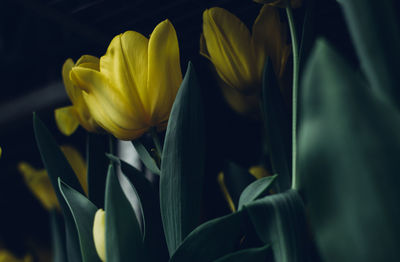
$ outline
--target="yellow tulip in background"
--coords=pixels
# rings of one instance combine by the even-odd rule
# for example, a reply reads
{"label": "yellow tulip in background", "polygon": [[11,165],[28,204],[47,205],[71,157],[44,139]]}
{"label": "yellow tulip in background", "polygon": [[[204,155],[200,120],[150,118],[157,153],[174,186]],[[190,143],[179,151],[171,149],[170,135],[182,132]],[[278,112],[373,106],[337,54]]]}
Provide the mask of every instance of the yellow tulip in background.
{"label": "yellow tulip in background", "polygon": [[2,249],[4,250],[0,250],[0,262],[33,262],[33,260],[32,256],[28,255],[24,256],[24,258],[20,259],[16,257],[11,253],[9,251]]}
{"label": "yellow tulip in background", "polygon": [[93,235],[95,246],[97,253],[102,261],[106,261],[105,246],[105,211],[99,208],[95,215],[94,219],[93,228]]}
{"label": "yellow tulip in background", "polygon": [[177,36],[174,28],[170,21],[166,20],[156,26],[149,39],[134,31],[128,31],[115,37],[111,42],[105,55],[100,58],[100,69],[77,66],[72,68],[71,75],[72,82],[83,90],[83,96],[94,119],[100,126],[118,138],[124,140],[131,140],[139,137],[151,128],[156,126],[159,131],[165,129],[167,124],[171,108],[182,80]]}
{"label": "yellow tulip in background", "polygon": [[70,73],[73,67],[91,68],[98,71],[99,65],[99,59],[96,57],[88,55],[84,55],[74,64],[73,59],[67,59],[64,64],[62,68],[62,76],[64,85],[67,93],[73,105],[60,108],[55,110],[55,117],[57,125],[59,129],[63,134],[67,135],[71,135],[77,128],[80,125],[90,132],[97,132],[100,128],[90,115],[89,110],[84,99],[83,100],[82,91],[80,88],[73,84],[70,78]]}
{"label": "yellow tulip in background", "polygon": [[[32,192],[47,210],[50,210],[55,208],[59,209],[59,204],[54,190],[52,186],[46,170],[42,169],[39,170],[34,168],[26,162],[20,162],[18,165],[18,171],[22,174],[27,185]],[[86,164],[83,159],[80,153],[75,149],[69,146],[61,146],[61,150],[62,150],[66,158],[70,164],[76,175],[86,194],[87,194],[86,168]]]}
{"label": "yellow tulip in background", "polygon": [[254,23],[251,33],[243,22],[226,10],[221,8],[215,7],[204,11],[203,16],[203,34],[200,41],[200,53],[211,61],[215,68],[221,81],[221,86],[225,99],[232,108],[239,113],[246,115],[252,115],[257,114],[259,106],[259,97],[261,90],[262,73],[267,56],[270,57],[274,70],[279,80],[283,75],[290,52],[290,47],[287,43],[287,34],[285,26],[280,20],[279,13],[277,9],[268,5],[264,5]]}

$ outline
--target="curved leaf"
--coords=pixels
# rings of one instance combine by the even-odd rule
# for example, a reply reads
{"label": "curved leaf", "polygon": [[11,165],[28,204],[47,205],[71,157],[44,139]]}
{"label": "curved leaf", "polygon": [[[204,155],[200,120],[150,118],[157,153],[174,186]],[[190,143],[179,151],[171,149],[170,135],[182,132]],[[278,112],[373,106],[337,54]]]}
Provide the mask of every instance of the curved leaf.
{"label": "curved leaf", "polygon": [[272,175],[274,176],[270,176],[259,179],[255,181],[249,185],[245,188],[240,196],[239,203],[239,210],[245,205],[250,203],[256,199],[258,198],[266,195],[270,189],[277,176],[278,175]]}
{"label": "curved leaf", "polygon": [[219,259],[215,260],[215,262],[233,262],[254,261],[272,261],[273,258],[271,246],[269,245],[264,245],[266,246],[255,248],[250,248],[238,251],[227,255]]}

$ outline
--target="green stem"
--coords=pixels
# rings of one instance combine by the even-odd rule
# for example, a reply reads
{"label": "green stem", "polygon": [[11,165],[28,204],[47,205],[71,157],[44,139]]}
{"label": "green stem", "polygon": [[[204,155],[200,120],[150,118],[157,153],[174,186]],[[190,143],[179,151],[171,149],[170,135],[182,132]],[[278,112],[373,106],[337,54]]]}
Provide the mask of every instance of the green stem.
{"label": "green stem", "polygon": [[157,153],[161,159],[162,153],[162,148],[157,132],[156,128],[154,127],[155,128],[151,128],[150,131],[153,141],[157,151]]}
{"label": "green stem", "polygon": [[298,44],[296,31],[292,9],[289,2],[286,9],[289,25],[291,36],[293,59],[293,75],[292,98],[292,189],[297,189],[297,160],[296,162],[297,154],[297,121],[298,87],[299,63]]}

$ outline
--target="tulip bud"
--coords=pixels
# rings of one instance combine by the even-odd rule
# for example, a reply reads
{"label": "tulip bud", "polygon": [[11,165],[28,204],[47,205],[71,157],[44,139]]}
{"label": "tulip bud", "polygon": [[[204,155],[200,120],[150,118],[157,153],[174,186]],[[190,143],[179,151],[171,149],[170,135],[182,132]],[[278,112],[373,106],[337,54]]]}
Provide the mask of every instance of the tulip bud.
{"label": "tulip bud", "polygon": [[93,236],[96,250],[98,255],[102,261],[106,261],[105,246],[105,214],[104,210],[100,209],[98,209],[96,213],[94,218],[93,229]]}

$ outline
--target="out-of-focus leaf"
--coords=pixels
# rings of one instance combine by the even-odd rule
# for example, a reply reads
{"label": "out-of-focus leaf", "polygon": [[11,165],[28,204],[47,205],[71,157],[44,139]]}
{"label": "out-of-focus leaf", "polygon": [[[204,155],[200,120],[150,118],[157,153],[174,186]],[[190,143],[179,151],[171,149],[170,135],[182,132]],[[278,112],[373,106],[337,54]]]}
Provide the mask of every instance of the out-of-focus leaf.
{"label": "out-of-focus leaf", "polygon": [[187,71],[177,95],[171,111],[167,129],[162,157],[160,183],[160,197],[161,213],[169,252],[171,256],[183,240],[200,222],[202,200],[205,153],[204,122],[202,96],[192,64],[190,62]]}
{"label": "out-of-focus leaf", "polygon": [[141,139],[135,139],[137,140],[133,140],[132,143],[134,146],[140,158],[145,166],[153,173],[158,175],[160,174],[160,170],[155,161],[151,156],[144,145],[143,144],[140,140]]}
{"label": "out-of-focus leaf", "polygon": [[93,227],[94,216],[98,208],[83,195],[78,192],[67,185],[59,178],[59,187],[62,194],[69,207],[73,217],[78,233],[81,250],[82,258],[83,262],[101,261],[96,252],[92,231]]}
{"label": "out-of-focus leaf", "polygon": [[[345,60],[325,42],[320,40],[317,44],[308,64],[302,84],[302,114],[299,138],[299,175],[300,189],[304,194],[311,224],[323,260],[328,262],[365,261],[399,261],[400,253],[398,246],[400,242],[400,210],[398,201],[400,197],[400,177],[398,173],[400,169],[400,115],[395,106],[378,96],[355,71],[348,65]],[[377,6],[386,3],[376,2]],[[379,67],[379,62],[373,66]]]}
{"label": "out-of-focus leaf", "polygon": [[264,245],[266,246],[255,248],[250,248],[238,251],[227,255],[219,259],[215,260],[215,262],[233,262],[254,261],[272,261],[273,257],[273,255],[272,250],[270,245]]}
{"label": "out-of-focus leaf", "polygon": [[398,19],[398,14],[395,13],[395,1],[357,0],[337,0],[343,7],[345,16],[361,66],[369,83],[376,93],[376,95],[383,95],[400,109],[400,90],[399,86],[400,80],[400,74],[397,72],[400,67],[400,35]]}
{"label": "out-of-focus leaf", "polygon": [[79,239],[78,235],[72,215],[62,195],[58,186],[58,179],[59,177],[65,182],[70,185],[81,193],[83,193],[83,190],[73,170],[51,134],[44,124],[34,112],[33,117],[33,124],[36,141],[44,165],[48,173],[51,182],[62,210],[65,221],[66,233],[66,246],[68,258],[68,261],[75,261],[77,262],[82,261],[80,250]]}
{"label": "out-of-focus leaf", "polygon": [[229,161],[225,161],[223,168],[224,176],[224,181],[225,185],[234,204],[236,209],[237,209],[239,201],[240,196],[244,189],[250,184],[256,180],[253,175],[250,174],[248,170],[240,166],[233,162]]}
{"label": "out-of-focus leaf", "polygon": [[145,261],[144,247],[142,237],[138,220],[130,203],[124,194],[118,181],[118,177],[115,173],[113,165],[109,166],[106,185],[105,214],[106,218],[105,222],[106,230],[106,261],[109,262],[132,261]]}
{"label": "out-of-focus leaf", "polygon": [[88,132],[87,137],[87,168],[88,194],[89,200],[93,202],[98,208],[104,209],[104,199],[106,178],[109,161],[105,155],[105,153],[109,151],[109,140],[108,136],[91,133]]}
{"label": "out-of-focus leaf", "polygon": [[265,130],[265,139],[267,143],[271,161],[273,172],[279,174],[276,185],[278,191],[283,191],[290,188],[291,174],[291,137],[290,120],[289,115],[285,106],[285,102],[280,91],[270,59],[268,57],[264,67],[263,77],[262,94],[262,107]]}
{"label": "out-of-focus leaf", "polygon": [[66,244],[65,237],[65,227],[62,216],[61,215],[57,210],[54,209],[50,211],[50,216],[51,236],[52,240],[53,262],[67,262]]}
{"label": "out-of-focus leaf", "polygon": [[309,261],[309,256],[308,252],[310,243],[308,237],[307,226],[305,218],[304,207],[302,199],[296,190],[290,190],[282,193],[271,195],[255,201],[242,208],[247,211],[259,237],[266,245],[271,245],[273,251],[274,261],[281,262],[294,262]]}
{"label": "out-of-focus leaf", "polygon": [[256,199],[265,196],[268,192],[273,184],[277,176],[278,175],[272,175],[274,176],[270,176],[259,179],[255,181],[249,185],[245,188],[240,196],[238,208],[239,210],[245,205],[250,203]]}
{"label": "out-of-focus leaf", "polygon": [[210,262],[234,251],[238,246],[242,237],[245,233],[245,230],[243,226],[245,217],[243,212],[240,211],[226,216],[211,220],[198,227],[189,234],[173,255],[170,262],[185,262],[189,261],[194,262]]}

